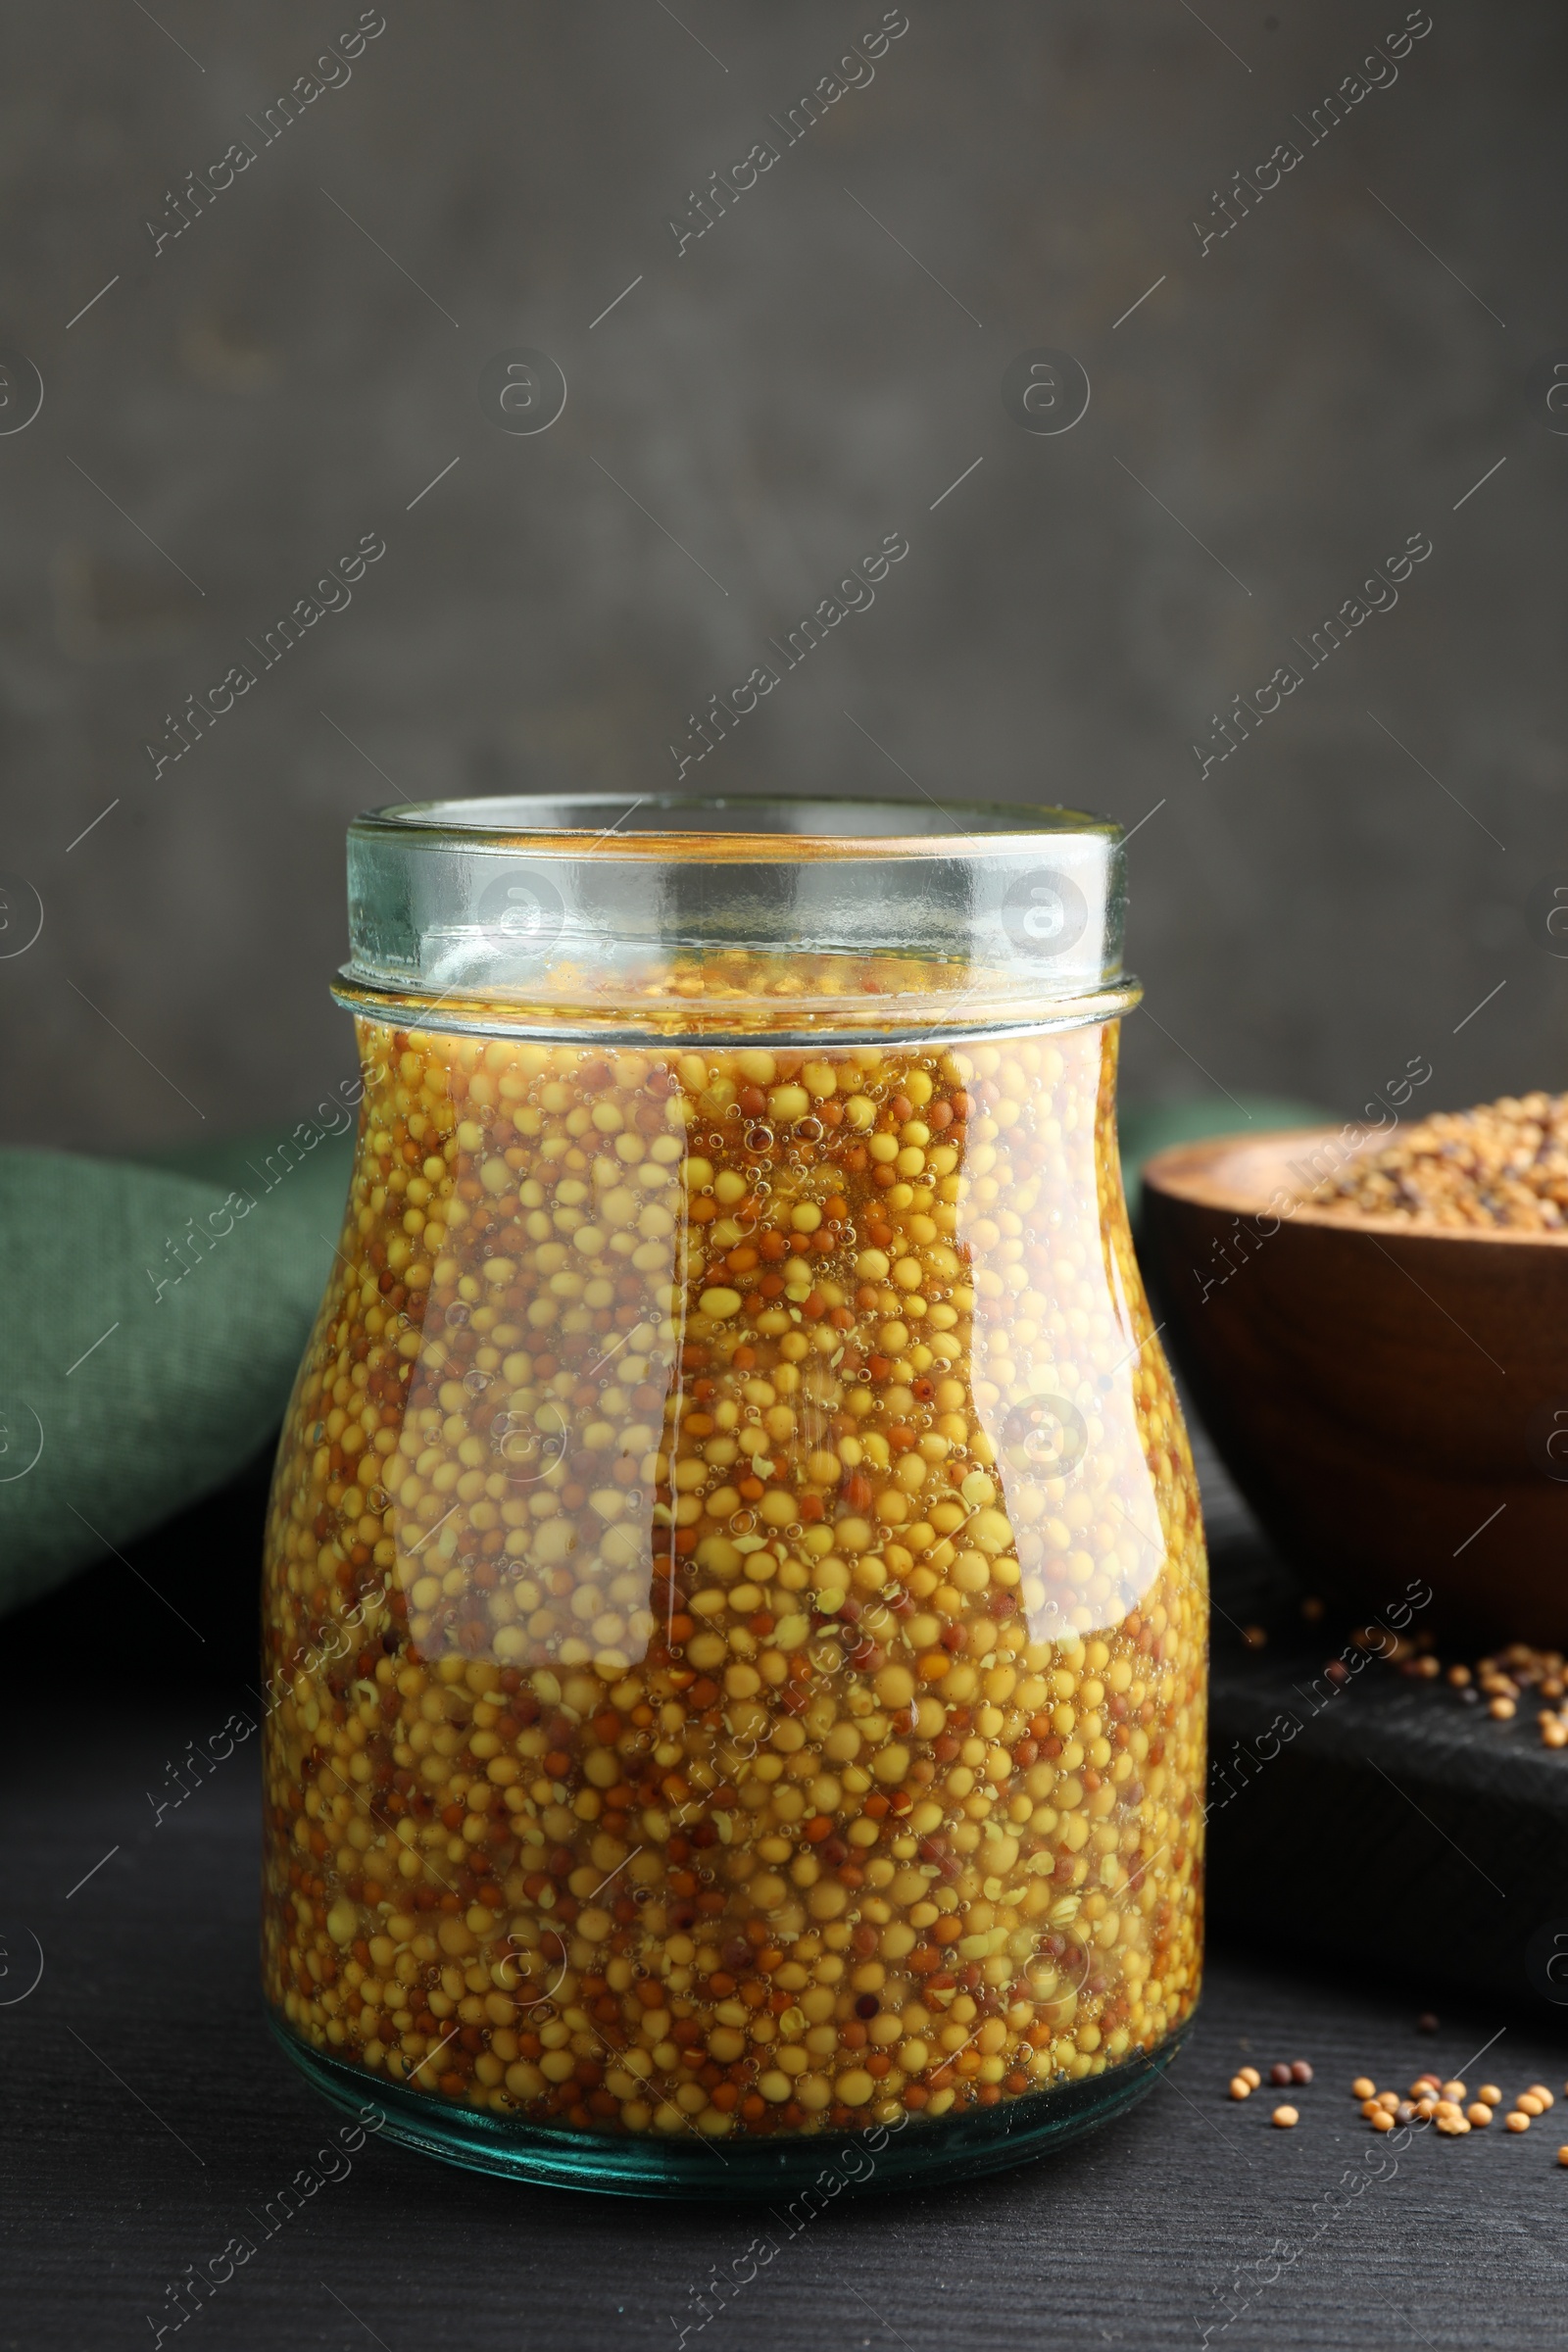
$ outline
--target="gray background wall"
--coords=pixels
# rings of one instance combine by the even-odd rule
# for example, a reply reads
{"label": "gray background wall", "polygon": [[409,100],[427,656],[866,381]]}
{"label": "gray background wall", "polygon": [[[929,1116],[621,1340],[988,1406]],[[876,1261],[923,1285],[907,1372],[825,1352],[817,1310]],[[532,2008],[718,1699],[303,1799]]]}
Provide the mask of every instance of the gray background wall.
{"label": "gray background wall", "polygon": [[[77,0],[8,17],[0,96],[0,337],[41,371],[42,411],[0,442],[0,772],[13,944],[44,913],[36,944],[2,962],[9,1138],[93,1147],[150,1146],[290,1117],[350,1062],[347,1025],[324,992],[343,951],[342,827],[364,805],[501,784],[656,789],[673,773],[666,743],[887,530],[907,533],[909,557],[699,772],[727,789],[899,790],[898,761],[931,794],[1065,800],[1138,823],[1131,947],[1152,1011],[1128,1025],[1128,1093],[1295,1091],[1348,1106],[1418,1053],[1435,1062],[1434,1105],[1568,1078],[1568,967],[1544,952],[1531,898],[1568,858],[1561,642],[1568,442],[1546,429],[1542,358],[1565,345],[1564,18],[1544,0],[1495,10],[1433,0],[1431,33],[1318,145],[1296,125],[1406,13],[1338,0],[908,0],[909,30],[709,234],[678,252],[666,222],[880,20],[881,7],[697,0],[437,8],[385,0],[386,30],[270,146],[247,126],[360,12],[311,3]],[[1435,553],[1234,758],[1200,775],[1191,745],[1414,531]],[[155,777],[145,743],[368,530],[387,554],[192,752]],[[482,363],[515,344],[551,353],[571,388],[560,422],[533,438],[497,430],[475,394]],[[1008,419],[998,390],[1008,360],[1041,344],[1075,354],[1094,395],[1072,432],[1037,437]],[[1200,249],[1215,191],[1294,135],[1304,159],[1230,236]],[[155,257],[144,220],[243,136],[257,161]]]}

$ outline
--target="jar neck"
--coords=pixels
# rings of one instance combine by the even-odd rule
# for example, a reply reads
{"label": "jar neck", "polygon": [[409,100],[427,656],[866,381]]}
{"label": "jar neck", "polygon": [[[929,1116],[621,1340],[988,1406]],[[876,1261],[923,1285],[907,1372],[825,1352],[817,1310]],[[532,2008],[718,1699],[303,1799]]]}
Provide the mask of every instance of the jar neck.
{"label": "jar neck", "polygon": [[743,1047],[761,1037],[786,1050],[820,1044],[828,1037],[892,1047],[928,1042],[956,1045],[1010,1034],[1044,1034],[1116,1021],[1142,1002],[1142,985],[1130,975],[1076,996],[1029,1003],[981,985],[820,995],[735,992],[696,1001],[688,997],[658,1003],[492,1002],[463,993],[376,989],[358,981],[346,966],[331,992],[335,1003],[352,1013],[386,1025],[476,1036],[626,1046],[655,1044],[679,1052],[684,1046]]}

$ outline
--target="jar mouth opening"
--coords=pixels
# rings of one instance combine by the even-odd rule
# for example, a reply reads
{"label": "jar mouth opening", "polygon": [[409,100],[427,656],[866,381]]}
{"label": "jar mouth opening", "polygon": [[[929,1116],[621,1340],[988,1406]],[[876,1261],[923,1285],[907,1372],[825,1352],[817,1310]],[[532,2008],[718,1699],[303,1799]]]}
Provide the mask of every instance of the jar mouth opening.
{"label": "jar mouth opening", "polygon": [[366,811],[350,824],[351,838],[520,851],[539,857],[754,862],[851,859],[997,858],[1038,849],[1044,837],[1099,837],[1108,845],[1119,842],[1122,830],[1112,820],[1067,807],[963,800],[714,794],[684,791],[630,794],[509,795],[405,803]]}

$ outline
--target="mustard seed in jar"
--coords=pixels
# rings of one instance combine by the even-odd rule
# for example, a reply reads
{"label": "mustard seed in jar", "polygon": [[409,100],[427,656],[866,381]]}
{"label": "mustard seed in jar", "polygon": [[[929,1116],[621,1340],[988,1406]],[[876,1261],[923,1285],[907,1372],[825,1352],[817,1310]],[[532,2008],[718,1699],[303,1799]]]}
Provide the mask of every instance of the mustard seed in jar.
{"label": "mustard seed in jar", "polygon": [[[970,975],[962,1022],[934,962],[670,945],[612,974],[613,1027],[581,973],[530,966],[535,1004],[513,1003],[505,943],[459,1003],[352,982],[365,1076],[357,1164],[332,1276],[285,1427],[269,1524],[266,1985],[286,2043],[332,2095],[384,2095],[393,2128],[500,2171],[684,2193],[710,2140],[770,2189],[824,2134],[870,2133],[890,2174],[1016,2160],[998,2128],[1017,2106],[1054,2136],[1145,2086],[1191,2016],[1199,1976],[1205,1566],[1192,1459],[1133,1259],[1114,1152],[1115,1021],[1025,972],[1031,1020],[997,974]],[[570,848],[543,876],[559,900],[610,848]],[[924,1033],[899,1035],[886,1001],[901,990],[924,1006]],[[649,863],[649,837],[618,838],[636,879]],[[1074,910],[1054,842],[1054,905]]]}

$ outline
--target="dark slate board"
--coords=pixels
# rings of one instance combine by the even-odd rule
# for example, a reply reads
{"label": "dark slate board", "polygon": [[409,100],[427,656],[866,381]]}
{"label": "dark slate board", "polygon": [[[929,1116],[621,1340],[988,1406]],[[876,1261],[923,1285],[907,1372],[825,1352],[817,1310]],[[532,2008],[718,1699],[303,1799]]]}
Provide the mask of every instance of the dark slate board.
{"label": "dark slate board", "polygon": [[[1445,1683],[1411,1682],[1379,1661],[1364,1662],[1332,1610],[1315,1626],[1302,1619],[1303,1586],[1272,1553],[1201,1433],[1194,1431],[1211,1553],[1212,1610],[1209,1814],[1210,1921],[1286,1949],[1352,1960],[1434,1985],[1452,1984],[1545,2011],[1568,1998],[1568,1752],[1544,1748],[1527,1692],[1512,1723],[1499,1724]],[[1241,1637],[1252,1625],[1268,1632],[1267,1646],[1251,1651]],[[1349,1680],[1338,1687],[1324,1669],[1348,1662]],[[1392,1579],[1390,1605],[1406,1591]]]}

